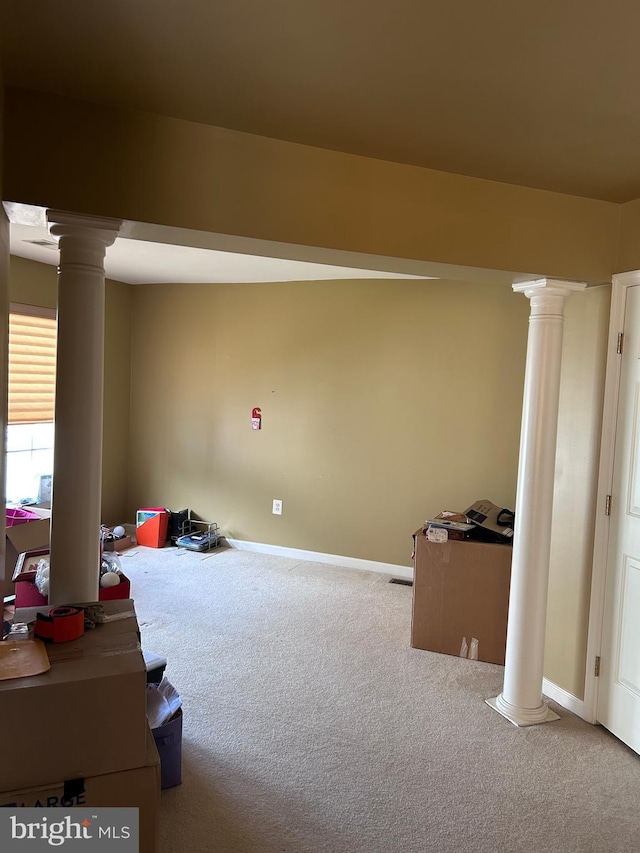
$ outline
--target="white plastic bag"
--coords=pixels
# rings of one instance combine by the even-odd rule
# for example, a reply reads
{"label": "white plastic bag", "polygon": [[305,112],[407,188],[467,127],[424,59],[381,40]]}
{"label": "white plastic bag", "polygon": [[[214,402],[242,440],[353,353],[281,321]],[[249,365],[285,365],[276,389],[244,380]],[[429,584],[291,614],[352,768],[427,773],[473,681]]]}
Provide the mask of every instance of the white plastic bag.
{"label": "white plastic bag", "polygon": [[155,729],[167,722],[177,711],[181,706],[181,698],[177,691],[164,676],[160,684],[147,684],[147,718],[151,729]]}
{"label": "white plastic bag", "polygon": [[49,589],[49,582],[50,566],[48,560],[44,559],[40,559],[37,565],[35,580],[35,584],[41,595],[48,597]]}

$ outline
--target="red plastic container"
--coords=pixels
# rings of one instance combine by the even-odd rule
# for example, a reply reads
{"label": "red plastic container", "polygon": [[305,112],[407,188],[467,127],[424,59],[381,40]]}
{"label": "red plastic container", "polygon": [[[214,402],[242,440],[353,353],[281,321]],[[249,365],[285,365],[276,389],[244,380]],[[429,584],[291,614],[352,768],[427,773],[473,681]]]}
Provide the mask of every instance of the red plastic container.
{"label": "red plastic container", "polygon": [[166,544],[168,525],[169,513],[165,508],[159,507],[153,508],[142,508],[138,510],[136,521],[136,539],[138,545],[156,548],[162,548]]}

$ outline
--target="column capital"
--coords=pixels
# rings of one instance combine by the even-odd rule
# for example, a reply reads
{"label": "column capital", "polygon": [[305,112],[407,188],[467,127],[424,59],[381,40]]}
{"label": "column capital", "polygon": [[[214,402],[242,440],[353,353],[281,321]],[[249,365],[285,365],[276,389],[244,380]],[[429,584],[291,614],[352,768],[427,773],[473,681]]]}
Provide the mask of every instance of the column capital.
{"label": "column capital", "polygon": [[105,248],[114,242],[122,225],[122,221],[115,219],[88,216],[61,211],[48,209],[46,214],[50,233],[58,237],[73,237],[96,240],[101,243]]}
{"label": "column capital", "polygon": [[530,299],[538,295],[547,294],[555,296],[569,297],[571,293],[583,291],[587,286],[585,282],[574,281],[548,278],[540,278],[540,279],[518,282],[512,285],[514,292],[523,293]]}

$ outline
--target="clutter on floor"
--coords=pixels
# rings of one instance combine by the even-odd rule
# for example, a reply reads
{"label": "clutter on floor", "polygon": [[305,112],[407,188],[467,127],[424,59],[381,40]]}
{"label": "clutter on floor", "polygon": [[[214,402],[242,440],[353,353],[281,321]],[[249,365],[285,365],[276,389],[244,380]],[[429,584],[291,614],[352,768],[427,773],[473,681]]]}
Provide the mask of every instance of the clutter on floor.
{"label": "clutter on floor", "polygon": [[189,519],[190,532],[186,533],[179,537],[175,541],[176,546],[199,552],[205,551],[209,551],[217,547],[219,543],[219,531],[217,523],[200,521]]}
{"label": "clutter on floor", "polygon": [[112,528],[104,525],[101,528],[101,540],[103,552],[116,551],[121,551],[132,547],[132,538],[126,534],[125,528],[121,525],[117,525]]}
{"label": "clutter on floor", "polygon": [[219,528],[217,523],[194,518],[189,509],[173,511],[160,507],[138,509],[136,516],[136,538],[138,544],[156,548],[162,548],[168,543],[193,551],[210,551],[217,547],[220,541]]}

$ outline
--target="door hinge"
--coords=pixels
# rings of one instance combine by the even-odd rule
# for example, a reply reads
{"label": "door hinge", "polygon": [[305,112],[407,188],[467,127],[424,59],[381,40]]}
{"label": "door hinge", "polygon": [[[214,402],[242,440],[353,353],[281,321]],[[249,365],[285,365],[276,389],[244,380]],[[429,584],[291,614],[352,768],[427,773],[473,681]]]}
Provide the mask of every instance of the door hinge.
{"label": "door hinge", "polygon": [[605,515],[610,517],[611,513],[611,504],[612,496],[610,495],[606,495],[605,504]]}
{"label": "door hinge", "polygon": [[623,341],[624,335],[622,332],[618,333],[617,344],[617,354],[622,354],[623,348]]}
{"label": "door hinge", "polygon": [[600,656],[596,656],[595,661],[594,673],[595,677],[599,677],[600,675],[600,666],[601,660]]}

